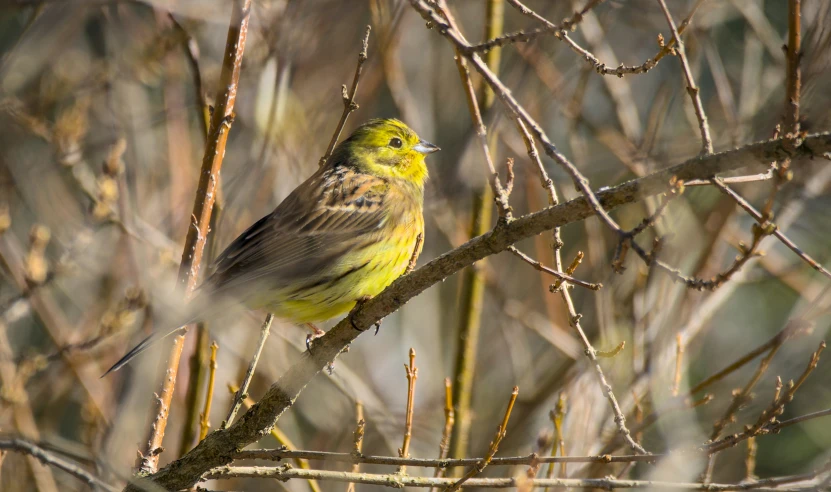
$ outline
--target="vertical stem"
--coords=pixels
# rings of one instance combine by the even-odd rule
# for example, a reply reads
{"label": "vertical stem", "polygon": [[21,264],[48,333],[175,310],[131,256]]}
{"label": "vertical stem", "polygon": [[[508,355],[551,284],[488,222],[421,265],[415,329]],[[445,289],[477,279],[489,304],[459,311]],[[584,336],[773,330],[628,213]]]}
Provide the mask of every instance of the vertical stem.
{"label": "vertical stem", "polygon": [[[196,430],[199,425],[199,404],[203,399],[205,383],[209,361],[209,335],[207,323],[203,321],[197,324],[197,338],[194,352],[189,362],[190,369],[186,397],[186,403],[187,415],[183,427],[179,455],[183,455],[192,447],[197,436]],[[217,187],[218,195],[214,204],[210,222],[210,228],[211,234],[206,245],[206,254],[209,259],[213,257],[216,249],[217,227],[222,213],[224,201],[220,182]]]}
{"label": "vertical stem", "polygon": [[681,333],[676,333],[676,355],[674,376],[672,390],[672,394],[677,397],[679,393],[683,364],[683,359],[684,347]]}
{"label": "vertical stem", "polygon": [[273,314],[269,313],[262,324],[260,336],[255,353],[249,365],[241,385],[235,394],[232,404],[227,417],[221,424],[220,429],[225,429],[232,424],[237,412],[244,401],[248,396],[247,392],[259,359],[270,331],[270,328],[274,318]]}
{"label": "vertical stem", "polygon": [[785,135],[791,134],[795,137],[799,130],[800,104],[801,80],[801,73],[799,65],[801,57],[801,0],[788,0],[788,22],[789,28],[787,50],[787,86],[784,122]]}
{"label": "vertical stem", "polygon": [[[463,458],[467,452],[471,422],[470,409],[474,374],[481,321],[482,304],[485,290],[484,279],[479,269],[474,267],[466,270],[463,278],[462,297],[462,313],[458,330],[459,340],[456,356],[452,401],[456,404],[455,416],[457,424],[453,429],[450,455],[454,458]],[[490,226],[494,196],[491,187],[485,186],[479,191],[474,192],[471,228],[471,238],[485,233]],[[487,0],[485,35],[488,39],[499,35],[502,31],[504,8],[503,0]],[[485,86],[480,98],[480,106],[484,112],[493,105],[495,96],[490,87]],[[486,62],[492,70],[498,71],[501,49],[495,48],[486,54]]]}
{"label": "vertical stem", "polygon": [[[365,422],[362,402],[359,399],[356,403],[356,428],[354,432],[354,447],[353,451],[356,456],[360,456],[362,452],[363,439],[365,432]],[[360,463],[356,461],[352,467],[352,473],[358,473],[360,470]],[[351,481],[347,486],[346,492],[355,492],[355,484]]]}
{"label": "vertical stem", "polygon": [[210,347],[211,354],[210,357],[210,368],[204,406],[201,414],[200,423],[199,441],[203,440],[207,435],[210,425],[210,414],[212,403],[217,365],[217,354],[218,346],[215,340]]}
{"label": "vertical stem", "polygon": [[[408,392],[407,407],[405,421],[405,428],[402,446],[399,450],[399,457],[404,458],[409,457],[409,450],[412,434],[412,429],[414,402],[414,395],[415,385],[418,374],[418,370],[414,364],[416,354],[413,348],[410,348],[409,355],[409,366],[405,365],[406,375],[408,383]],[[406,466],[401,465],[396,472],[400,474],[405,474]]]}
{"label": "vertical stem", "polygon": [[[554,436],[552,442],[551,456],[555,456],[559,450],[560,456],[565,456],[565,446],[562,426],[567,409],[566,402],[566,398],[564,394],[560,393],[555,410],[549,414],[554,425]],[[560,464],[560,470],[559,474],[560,478],[565,478],[567,470],[565,461]],[[551,478],[555,467],[555,463],[550,463],[547,471],[546,478]],[[549,488],[547,486],[545,491],[548,492]]]}
{"label": "vertical stem", "polygon": [[713,145],[707,118],[703,108],[700,96],[700,91],[696,84],[689,64],[687,61],[685,48],[672,16],[669,11],[664,0],[658,0],[662,10],[670,27],[673,37],[676,41],[676,52],[682,65],[682,69],[687,85],[687,91],[692,101],[693,106],[699,125],[699,130],[701,134],[702,146],[701,154],[704,155],[713,153]]}
{"label": "vertical stem", "polygon": [[209,339],[208,332],[203,322],[199,322],[197,326],[197,338],[194,352],[189,361],[189,374],[185,404],[187,414],[183,425],[179,453],[180,457],[192,448],[198,435],[197,430],[200,426],[199,409],[200,404],[203,400],[206,371],[209,361]]}
{"label": "vertical stem", "polygon": [[[447,458],[449,451],[450,439],[455,421],[455,416],[453,400],[452,382],[450,378],[445,378],[445,405],[444,409],[445,417],[445,422],[439,447],[439,459],[443,459]],[[434,473],[434,477],[439,478],[444,476],[446,468],[437,467]],[[431,487],[430,492],[435,492],[436,487]]]}
{"label": "vertical stem", "polygon": [[[219,85],[220,89],[211,123],[211,129],[205,151],[192,216],[193,224],[188,230],[179,271],[178,282],[184,291],[186,301],[190,298],[197,282],[216,194],[219,175],[224,156],[228,133],[233,117],[243,54],[246,42],[252,0],[234,0]],[[162,386],[155,400],[154,418],[150,428],[150,435],[138,465],[140,473],[146,474],[155,472],[158,466],[159,456],[163,450],[162,445],[174,392],[180,358],[184,344],[185,332],[174,337]]]}

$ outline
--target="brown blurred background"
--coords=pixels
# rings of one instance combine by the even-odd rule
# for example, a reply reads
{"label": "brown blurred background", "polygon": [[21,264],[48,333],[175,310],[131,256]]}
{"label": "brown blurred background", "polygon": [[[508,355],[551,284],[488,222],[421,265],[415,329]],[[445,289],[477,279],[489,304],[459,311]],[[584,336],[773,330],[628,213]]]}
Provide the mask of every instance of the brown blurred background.
{"label": "brown blurred background", "polygon": [[[190,216],[205,138],[202,110],[186,48],[188,34],[199,49],[198,67],[210,102],[216,92],[230,9],[224,1],[6,1],[0,8],[0,204],[10,225],[0,238],[0,434],[25,436],[87,464],[112,483],[129,475],[146,433],[153,393],[158,387],[167,348],[151,351],[124,370],[102,380],[98,376],[152,327],[152,313],[173,303],[163,286],[176,269]],[[222,173],[222,211],[213,231],[214,255],[252,222],[267,213],[316,168],[341,113],[340,86],[351,81],[365,25],[372,24],[369,55],[346,132],[372,117],[398,117],[443,150],[428,159],[431,177],[426,193],[427,234],[420,265],[468,239],[472,193],[485,184],[485,172],[450,46],[403,1],[255,1],[237,103]],[[731,402],[731,390],[744,386],[759,364],[752,363],[707,389],[715,399],[693,410],[672,394],[677,334],[681,332],[684,351],[680,394],[777,333],[816,299],[828,282],[773,239],[764,243],[765,256],[752,262],[717,292],[691,290],[648,268],[631,254],[621,276],[609,267],[616,239],[594,218],[563,228],[566,262],[581,250],[587,255],[576,276],[605,285],[599,292],[573,290],[585,328],[599,350],[627,342],[621,354],[601,362],[628,416],[636,399],[643,413],[662,416],[641,435],[645,448],[656,451],[701,445]],[[484,456],[514,384],[521,390],[500,455],[550,453],[551,411],[560,395],[566,395],[565,441],[568,455],[596,454],[614,435],[614,421],[558,296],[547,292],[551,280],[507,253],[480,263],[486,279],[468,456]],[[700,150],[697,126],[677,60],[669,56],[647,74],[603,78],[561,41],[551,36],[503,49],[499,75],[559,147],[599,189],[684,161]],[[444,378],[453,376],[460,310],[460,274],[426,291],[384,321],[378,336],[363,336],[338,360],[333,375],[315,378],[278,426],[301,449],[351,452],[357,399],[366,407],[366,454],[396,455],[405,421],[407,351],[415,347],[419,369],[411,456],[436,457],[443,424]],[[770,138],[783,114],[787,4],[784,0],[708,0],[699,8],[684,38],[718,151]],[[752,220],[715,189],[695,186],[670,205],[658,228],[668,236],[662,258],[686,272],[708,278],[731,264],[739,241],[749,241]],[[609,1],[590,12],[572,36],[609,66],[640,64],[658,51],[657,34],[671,37],[654,0]],[[830,173],[827,159],[794,163],[794,179],[776,197],[777,223],[808,253],[827,266],[831,255]],[[802,129],[815,133],[831,127],[831,4],[822,0],[803,0]],[[831,427],[827,418],[809,421],[758,440],[757,475],[762,477],[811,471],[831,457]],[[228,383],[238,384],[252,352],[263,312],[208,326],[220,349],[212,423],[217,428],[229,405]],[[725,435],[753,422],[772,398],[775,377],[797,378],[830,324],[823,314],[810,334],[786,342]],[[520,137],[497,105],[484,116],[490,130],[498,133],[495,161],[516,158],[516,186],[510,200],[517,216],[548,205]],[[249,393],[255,400],[304,350],[305,330],[280,323],[274,327]],[[187,414],[186,390],[197,340],[189,336],[165,441],[164,464],[194,444],[182,441]],[[780,419],[831,407],[831,364],[824,358]],[[705,463],[687,458],[633,467],[626,476],[696,481]],[[36,469],[22,456],[9,454],[1,467],[0,490],[32,490]],[[467,38],[483,39],[484,1],[450,2]],[[741,445],[718,456],[713,480],[726,483],[743,479],[746,448]],[[584,2],[528,1],[528,5],[555,23],[566,17]],[[543,160],[562,197],[578,196],[567,175],[550,160]],[[614,212],[621,226],[633,228],[648,214],[641,203]],[[547,236],[518,243],[519,249],[550,264]],[[769,181],[735,186],[757,206],[768,196]],[[215,489],[267,490],[273,481],[216,481]],[[531,27],[532,21],[505,6],[505,31]],[[605,476],[622,470],[568,465],[569,476]],[[58,490],[83,490],[86,486],[54,469]],[[670,0],[669,7],[679,23],[696,1]],[[511,476],[524,470],[491,467],[485,476]],[[285,483],[290,490],[307,490],[305,481]],[[342,484],[322,483],[323,490],[341,490]],[[270,436],[260,446],[278,446]]]}

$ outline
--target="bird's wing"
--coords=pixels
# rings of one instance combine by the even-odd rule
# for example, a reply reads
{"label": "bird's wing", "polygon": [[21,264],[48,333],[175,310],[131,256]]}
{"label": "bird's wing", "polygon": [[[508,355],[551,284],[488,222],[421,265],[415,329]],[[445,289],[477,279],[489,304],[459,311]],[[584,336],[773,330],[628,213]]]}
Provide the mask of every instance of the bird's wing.
{"label": "bird's wing", "polygon": [[253,287],[266,282],[269,287],[282,287],[303,279],[319,276],[334,265],[346,253],[372,243],[369,233],[380,229],[389,217],[384,205],[389,187],[388,182],[382,178],[356,173],[347,167],[337,167],[317,173],[291,193],[272,213],[258,221],[231,243],[217,259],[214,273],[207,283],[213,293],[228,293],[234,296],[236,288],[246,285]]}

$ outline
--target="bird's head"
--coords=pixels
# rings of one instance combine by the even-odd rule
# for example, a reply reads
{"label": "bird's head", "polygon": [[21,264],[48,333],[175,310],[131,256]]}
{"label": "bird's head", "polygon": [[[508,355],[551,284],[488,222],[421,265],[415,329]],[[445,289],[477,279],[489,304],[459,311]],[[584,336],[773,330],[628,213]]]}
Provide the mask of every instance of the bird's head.
{"label": "bird's head", "polygon": [[421,186],[429,174],[423,158],[428,154],[438,151],[439,147],[420,139],[417,134],[404,123],[396,119],[373,119],[357,128],[348,139],[344,140],[335,150],[330,162],[350,165],[355,167],[361,172],[381,177],[402,179],[414,184]]}

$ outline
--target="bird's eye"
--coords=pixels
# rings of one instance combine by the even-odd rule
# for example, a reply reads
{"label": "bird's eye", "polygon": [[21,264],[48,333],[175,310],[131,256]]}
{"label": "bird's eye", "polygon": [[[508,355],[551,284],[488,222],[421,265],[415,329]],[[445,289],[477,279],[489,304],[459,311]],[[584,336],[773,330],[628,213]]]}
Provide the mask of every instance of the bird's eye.
{"label": "bird's eye", "polygon": [[390,147],[397,148],[401,148],[403,143],[401,139],[397,137],[395,137],[390,140],[389,145]]}

